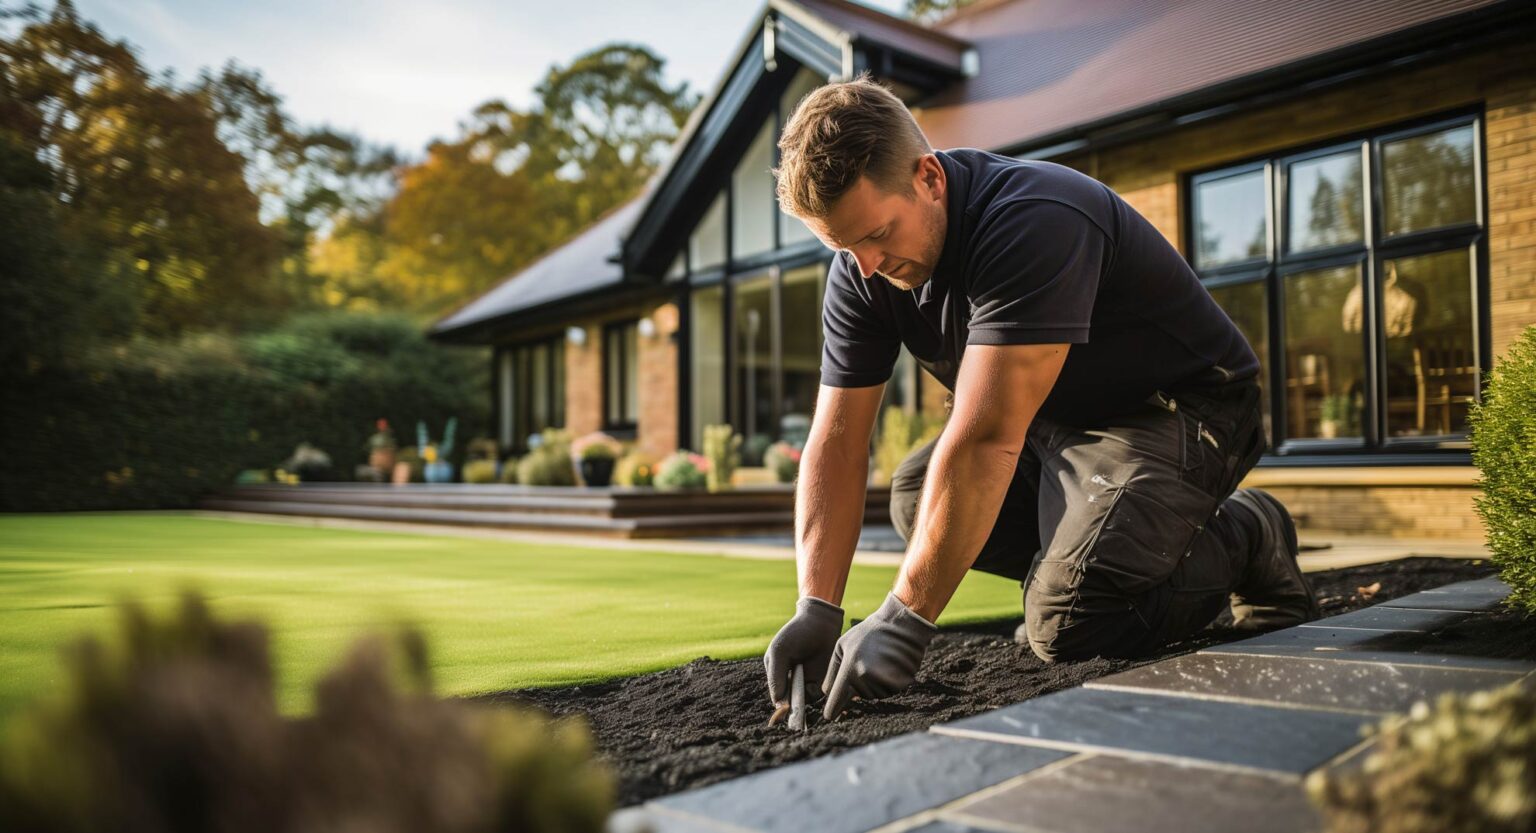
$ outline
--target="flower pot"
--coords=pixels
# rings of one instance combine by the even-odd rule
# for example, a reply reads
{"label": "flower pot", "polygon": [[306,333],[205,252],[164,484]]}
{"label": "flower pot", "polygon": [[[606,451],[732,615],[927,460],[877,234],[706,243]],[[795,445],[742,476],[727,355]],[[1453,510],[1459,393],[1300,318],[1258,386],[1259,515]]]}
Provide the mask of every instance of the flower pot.
{"label": "flower pot", "polygon": [[411,463],[404,461],[399,461],[394,464],[392,475],[392,483],[397,484],[409,484],[412,480],[412,467]]}
{"label": "flower pot", "polygon": [[443,483],[452,482],[454,474],[454,468],[450,462],[440,460],[428,463],[424,467],[424,477],[427,483]]}
{"label": "flower pot", "polygon": [[616,460],[610,458],[591,458],[579,460],[579,471],[584,484],[591,487],[606,487],[611,485]]}
{"label": "flower pot", "polygon": [[389,446],[371,449],[369,456],[369,466],[384,475],[389,475],[394,468],[396,460],[396,449]]}

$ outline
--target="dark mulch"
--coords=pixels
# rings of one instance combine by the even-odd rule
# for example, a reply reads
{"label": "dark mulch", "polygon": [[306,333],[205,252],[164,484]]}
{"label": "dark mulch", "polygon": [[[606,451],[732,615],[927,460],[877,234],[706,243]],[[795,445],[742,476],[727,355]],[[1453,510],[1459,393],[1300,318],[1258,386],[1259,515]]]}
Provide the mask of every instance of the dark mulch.
{"label": "dark mulch", "polygon": [[[799,760],[821,756],[1078,685],[1112,673],[1247,635],[1215,626],[1152,657],[1136,660],[1097,659],[1048,665],[1011,639],[1018,620],[944,629],[932,642],[916,683],[902,694],[884,700],[856,702],[838,722],[814,724],[803,736],[767,724],[771,710],[761,660],[717,661],[705,657],[669,670],[592,685],[510,691],[486,696],[493,702],[523,702],[559,715],[580,714],[591,724],[601,754],[619,773],[621,806]],[[1326,617],[1429,588],[1493,574],[1489,564],[1456,559],[1416,558],[1309,575]],[[1379,582],[1381,587],[1367,600],[1356,589]]]}

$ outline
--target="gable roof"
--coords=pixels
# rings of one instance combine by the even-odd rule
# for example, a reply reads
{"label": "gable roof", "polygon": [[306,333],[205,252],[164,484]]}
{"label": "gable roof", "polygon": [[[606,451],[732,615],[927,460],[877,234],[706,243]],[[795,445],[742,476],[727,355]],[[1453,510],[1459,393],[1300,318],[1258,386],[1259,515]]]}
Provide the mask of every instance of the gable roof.
{"label": "gable roof", "polygon": [[1485,27],[1495,16],[1531,9],[1528,0],[1239,0],[1097,0],[1020,0],[978,3],[936,23],[935,28],[975,44],[981,71],[924,101],[913,111],[934,147],[971,146],[1012,155],[1085,135],[1094,129],[1163,108],[1192,107],[1251,94],[1256,86],[1298,85],[1308,79],[1294,70],[1311,61],[1321,73],[1382,61],[1411,52],[1417,44],[1453,39],[1460,28]]}

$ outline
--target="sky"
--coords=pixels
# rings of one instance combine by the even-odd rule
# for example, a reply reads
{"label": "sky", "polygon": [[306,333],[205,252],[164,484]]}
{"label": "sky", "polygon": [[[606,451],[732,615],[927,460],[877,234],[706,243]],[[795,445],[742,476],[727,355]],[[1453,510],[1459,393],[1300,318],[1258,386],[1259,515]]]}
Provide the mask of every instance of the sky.
{"label": "sky", "polygon": [[[183,81],[193,78],[201,67],[219,67],[231,59],[260,70],[300,125],[329,125],[399,149],[415,159],[431,139],[454,137],[459,121],[483,101],[501,97],[520,110],[532,103],[532,89],[552,64],[568,64],[576,55],[614,40],[643,44],[666,60],[664,76],[671,84],[686,79],[701,94],[714,87],[766,0],[445,0],[429,3],[401,0],[75,0],[79,13],[111,36],[131,42],[150,71],[172,68]],[[904,0],[861,0],[867,5],[898,13]]]}

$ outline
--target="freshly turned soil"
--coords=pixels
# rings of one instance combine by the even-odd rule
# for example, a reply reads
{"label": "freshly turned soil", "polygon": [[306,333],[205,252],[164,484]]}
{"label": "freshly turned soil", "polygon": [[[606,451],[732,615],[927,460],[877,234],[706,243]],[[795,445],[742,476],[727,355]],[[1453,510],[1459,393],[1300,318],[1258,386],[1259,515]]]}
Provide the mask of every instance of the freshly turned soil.
{"label": "freshly turned soil", "polygon": [[[839,721],[823,723],[818,709],[812,709],[810,730],[800,735],[767,723],[771,711],[761,659],[718,661],[705,657],[669,670],[592,685],[508,691],[484,696],[488,701],[531,704],[556,715],[582,715],[592,727],[601,756],[616,770],[620,781],[619,804],[623,806],[799,760],[821,756],[1078,685],[1112,673],[1250,635],[1223,628],[1220,620],[1194,638],[1169,646],[1155,656],[1136,660],[1096,659],[1047,665],[1011,638],[1021,619],[943,629],[931,643],[916,681],[906,692],[883,700],[855,702]],[[1347,612],[1425,589],[1493,574],[1490,564],[1457,559],[1413,558],[1388,563],[1309,574],[1325,616]],[[1377,582],[1381,588],[1366,599],[1358,591]],[[1522,629],[1519,640],[1531,644],[1531,629]],[[1491,636],[1481,631],[1466,638],[1479,639]]]}

